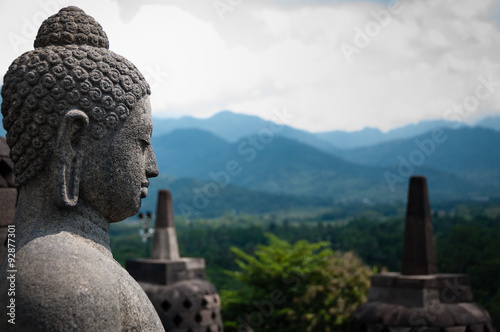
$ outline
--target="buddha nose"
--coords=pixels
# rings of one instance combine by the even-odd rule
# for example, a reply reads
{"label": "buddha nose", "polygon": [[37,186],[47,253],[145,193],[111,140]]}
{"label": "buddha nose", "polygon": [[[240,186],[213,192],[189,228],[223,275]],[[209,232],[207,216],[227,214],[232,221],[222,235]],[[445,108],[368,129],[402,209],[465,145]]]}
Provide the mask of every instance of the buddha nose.
{"label": "buddha nose", "polygon": [[147,150],[146,161],[146,174],[147,178],[158,177],[159,173],[158,167],[155,155],[152,147],[150,145]]}

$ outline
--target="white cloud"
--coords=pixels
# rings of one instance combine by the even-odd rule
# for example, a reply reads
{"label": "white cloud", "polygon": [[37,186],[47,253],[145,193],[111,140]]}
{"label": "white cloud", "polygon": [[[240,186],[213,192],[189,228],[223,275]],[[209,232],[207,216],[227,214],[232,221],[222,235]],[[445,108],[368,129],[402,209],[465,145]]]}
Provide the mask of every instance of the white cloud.
{"label": "white cloud", "polygon": [[[184,115],[209,116],[223,109],[271,118],[273,109],[286,106],[288,111],[296,115],[293,125],[310,130],[355,129],[371,126],[387,129],[426,118],[440,118],[453,103],[463,102],[476,88],[479,76],[486,77],[491,74],[500,81],[497,55],[500,50],[500,32],[494,18],[498,3],[491,0],[423,0],[403,1],[400,10],[368,45],[352,56],[352,64],[347,62],[339,47],[342,42],[354,45],[355,28],[366,29],[367,23],[374,20],[372,13],[387,9],[384,4],[370,2],[345,2],[331,1],[327,3],[295,2],[293,6],[285,6],[277,1],[243,1],[220,20],[210,1],[147,0],[140,7],[136,2],[78,0],[71,3],[78,5],[102,24],[110,39],[111,49],[130,59],[147,75],[153,87],[152,103],[155,116],[169,117]],[[0,71],[5,72],[10,62],[24,50],[30,49],[35,33],[25,38],[30,41],[16,49],[6,36],[26,29],[34,15],[45,14],[44,4],[57,1],[63,6],[66,0],[39,0],[27,6],[25,2],[0,2],[0,27],[6,34],[1,38]],[[500,111],[500,92],[481,102],[474,116]]]}

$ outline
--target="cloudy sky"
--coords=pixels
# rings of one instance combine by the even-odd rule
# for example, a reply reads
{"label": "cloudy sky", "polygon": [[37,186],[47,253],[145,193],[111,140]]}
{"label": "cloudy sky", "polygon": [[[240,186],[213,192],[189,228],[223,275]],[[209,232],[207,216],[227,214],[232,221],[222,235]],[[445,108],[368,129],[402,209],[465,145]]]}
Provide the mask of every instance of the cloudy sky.
{"label": "cloudy sky", "polygon": [[387,1],[295,0],[73,0],[46,0],[22,1],[0,0],[0,72],[4,73],[14,58],[30,49],[41,21],[65,5],[77,5],[99,21],[110,39],[110,48],[135,63],[153,87],[152,102],[154,116],[166,118],[183,116],[208,117],[224,109],[271,119],[277,109],[294,115],[291,125],[312,131],[355,130],[370,126],[385,130],[424,119],[452,118],[470,121],[486,115],[500,113],[500,53],[499,2],[490,0],[404,0],[394,3]]}

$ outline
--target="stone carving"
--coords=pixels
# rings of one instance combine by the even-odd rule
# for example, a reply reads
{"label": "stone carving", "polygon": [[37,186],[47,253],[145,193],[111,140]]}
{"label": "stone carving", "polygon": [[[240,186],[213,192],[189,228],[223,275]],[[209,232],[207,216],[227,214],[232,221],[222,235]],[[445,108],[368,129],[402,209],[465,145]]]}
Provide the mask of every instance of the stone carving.
{"label": "stone carving", "polygon": [[7,295],[6,271],[13,268],[4,261],[0,271],[0,291],[1,305],[15,301],[15,326],[1,318],[0,330],[13,327],[22,331],[130,331],[163,331],[160,320],[147,296],[134,279],[111,257],[108,232],[109,224],[134,215],[139,211],[141,201],[147,194],[148,178],[157,176],[158,170],[150,141],[152,126],[149,98],[150,88],[142,75],[132,63],[108,49],[108,40],[99,23],[76,7],[66,7],[43,22],[34,43],[35,49],[22,55],[13,62],[5,76],[2,91],[2,115],[19,194],[17,210],[14,222],[16,226],[15,296]]}
{"label": "stone carving", "polygon": [[13,172],[13,164],[9,157],[9,148],[4,138],[0,136],[0,263],[1,263],[5,248],[8,231],[8,225],[12,224],[14,217],[17,199],[17,190],[15,187],[15,182]]}
{"label": "stone carving", "polygon": [[[2,91],[3,100],[2,107],[4,127],[8,130],[7,141],[12,150],[12,160],[16,164],[15,173],[18,185],[24,184],[43,169],[54,150],[57,130],[62,118],[70,108],[76,108],[85,113],[90,121],[87,129],[94,138],[100,139],[117,127],[119,120],[124,121],[141,98],[150,94],[149,86],[134,65],[124,58],[107,49],[108,42],[105,34],[100,25],[76,7],[68,7],[43,22],[35,42],[36,49],[22,55],[13,62],[5,76]],[[79,44],[69,44],[74,40]]]}
{"label": "stone carving", "polygon": [[391,331],[412,332],[422,331],[451,332],[460,331],[495,332],[488,312],[473,302],[473,295],[468,276],[459,274],[438,274],[426,177],[420,176],[413,176],[410,181],[405,227],[403,256],[401,273],[386,273],[373,275],[367,303],[359,307],[352,315],[349,327],[349,332],[365,332],[374,331],[387,332]]}
{"label": "stone carving", "polygon": [[432,275],[438,273],[436,253],[434,240],[433,227],[431,217],[429,199],[426,178],[421,176],[413,176],[410,181],[407,206],[405,227],[403,252],[401,272],[402,275]]}
{"label": "stone carving", "polygon": [[201,258],[190,258],[180,257],[174,222],[171,193],[167,190],[161,190],[158,195],[157,214],[153,244],[153,253],[150,259],[127,260],[126,267],[131,275],[138,281],[152,302],[166,330],[178,332],[200,331],[207,332],[215,332],[222,331],[222,320],[220,311],[221,303],[215,287],[206,280],[205,261]]}

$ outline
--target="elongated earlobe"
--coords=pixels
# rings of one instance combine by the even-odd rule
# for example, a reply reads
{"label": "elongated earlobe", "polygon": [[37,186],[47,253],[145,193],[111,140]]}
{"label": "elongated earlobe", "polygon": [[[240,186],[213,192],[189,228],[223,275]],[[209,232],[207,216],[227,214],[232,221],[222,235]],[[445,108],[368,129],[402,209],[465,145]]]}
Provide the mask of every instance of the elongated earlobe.
{"label": "elongated earlobe", "polygon": [[56,151],[58,151],[58,159],[56,173],[56,203],[61,207],[72,207],[76,206],[78,202],[80,177],[83,150],[81,147],[83,140],[82,135],[83,129],[87,127],[89,123],[88,116],[83,112],[79,110],[71,110],[65,114],[58,132]]}

